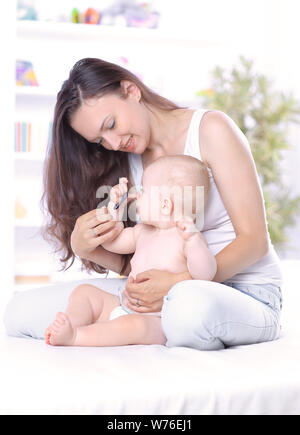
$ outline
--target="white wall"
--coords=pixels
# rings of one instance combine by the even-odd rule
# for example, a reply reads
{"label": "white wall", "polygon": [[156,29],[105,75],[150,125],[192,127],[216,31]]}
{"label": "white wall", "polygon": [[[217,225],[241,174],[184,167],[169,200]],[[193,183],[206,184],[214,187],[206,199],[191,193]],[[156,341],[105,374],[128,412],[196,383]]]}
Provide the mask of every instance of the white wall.
{"label": "white wall", "polygon": [[[290,91],[300,98],[300,59],[298,55],[300,36],[298,22],[300,14],[300,2],[296,0],[223,0],[156,0],[152,2],[161,12],[161,29],[175,34],[179,40],[190,38],[191,44],[182,46],[179,42],[165,49],[159,44],[151,46],[142,41],[139,48],[127,41],[109,41],[89,43],[84,41],[70,42],[69,48],[61,52],[59,40],[48,42],[44,40],[38,41],[32,54],[32,46],[26,43],[18,45],[17,50],[20,56],[32,58],[38,74],[42,80],[57,87],[59,82],[65,79],[69,70],[76,60],[82,57],[95,56],[115,61],[115,53],[124,54],[129,58],[131,68],[136,71],[143,70],[145,82],[170,97],[180,101],[191,101],[196,91],[209,85],[210,71],[217,65],[229,67],[235,64],[241,54],[254,59],[257,70],[274,80],[275,87],[286,92]],[[300,163],[299,127],[293,127],[290,132],[292,148],[291,152],[287,153],[284,165],[286,181],[294,195],[300,195],[300,177],[298,176]],[[87,6],[86,0],[66,1],[53,0],[51,4],[42,0],[36,0],[36,4],[43,7],[44,17],[59,12],[63,13],[75,6],[84,10]],[[300,249],[297,242],[300,238],[300,218],[298,226],[291,231],[292,246],[291,256],[300,256]],[[89,1],[89,6],[104,7],[110,4],[109,0],[101,1]],[[192,41],[196,39],[206,41],[201,48]]]}
{"label": "white wall", "polygon": [[[278,81],[282,89],[291,91],[300,101],[300,61],[299,52],[300,30],[299,24],[300,8],[300,2],[296,0],[280,0],[280,28],[279,51],[280,66],[278,72]],[[287,179],[292,191],[296,195],[300,196],[300,178],[299,174],[300,162],[300,125],[292,127],[290,134],[292,149],[286,155],[285,167],[286,169]],[[291,240],[290,245],[290,251],[285,256],[300,258],[300,213],[297,220],[297,226],[289,231],[289,235]]]}
{"label": "white wall", "polygon": [[[254,60],[257,70],[265,74],[274,81],[274,86],[277,90],[291,93],[300,100],[300,58],[299,53],[300,31],[299,21],[300,13],[300,2],[296,0],[222,0],[198,1],[188,0],[184,2],[185,7],[183,10],[181,1],[165,0],[160,3],[165,17],[164,24],[174,29],[186,24],[186,32],[200,32],[206,35],[208,39],[213,38],[225,41],[227,48],[223,55],[217,56],[217,64],[224,66],[234,64],[240,53]],[[299,175],[300,161],[300,126],[292,125],[290,131],[290,138],[291,150],[285,153],[284,170],[284,178],[293,196],[300,196],[300,179]],[[282,257],[294,257],[300,258],[300,216],[298,216],[297,225],[288,231],[291,240],[287,251],[280,252]],[[189,68],[192,68],[197,61],[195,56],[190,61]]]}

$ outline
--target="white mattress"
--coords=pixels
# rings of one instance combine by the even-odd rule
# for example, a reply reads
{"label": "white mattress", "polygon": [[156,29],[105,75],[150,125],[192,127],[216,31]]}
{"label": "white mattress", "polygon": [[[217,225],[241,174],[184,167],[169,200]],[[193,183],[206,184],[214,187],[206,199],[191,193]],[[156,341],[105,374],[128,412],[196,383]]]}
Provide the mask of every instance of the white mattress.
{"label": "white mattress", "polygon": [[240,346],[213,352],[202,352],[186,348],[166,348],[162,346],[133,346],[105,348],[52,347],[45,345],[43,341],[0,336],[0,414],[173,414],[177,415],[202,414],[300,414],[300,349],[299,294],[298,273],[300,262],[283,262],[285,283],[283,288],[284,302],[282,321],[282,337],[278,341],[248,346]]}

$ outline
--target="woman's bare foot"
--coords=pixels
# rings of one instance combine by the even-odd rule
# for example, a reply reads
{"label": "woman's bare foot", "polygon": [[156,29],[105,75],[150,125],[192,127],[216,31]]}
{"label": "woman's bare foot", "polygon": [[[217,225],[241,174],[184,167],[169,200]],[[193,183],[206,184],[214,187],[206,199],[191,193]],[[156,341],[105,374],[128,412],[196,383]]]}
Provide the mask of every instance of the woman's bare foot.
{"label": "woman's bare foot", "polygon": [[50,345],[57,346],[71,346],[75,343],[76,331],[72,326],[70,321],[68,317],[65,313],[58,312],[55,319],[45,332],[45,342]]}

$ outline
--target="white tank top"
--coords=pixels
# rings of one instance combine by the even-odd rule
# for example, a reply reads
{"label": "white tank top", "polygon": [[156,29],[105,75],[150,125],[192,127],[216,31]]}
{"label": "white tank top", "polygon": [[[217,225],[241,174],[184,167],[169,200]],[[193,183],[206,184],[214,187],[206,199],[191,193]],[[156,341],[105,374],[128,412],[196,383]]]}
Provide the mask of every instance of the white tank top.
{"label": "white tank top", "polygon": [[[235,232],[230,218],[224,205],[213,177],[212,172],[208,167],[210,183],[210,193],[205,207],[204,218],[204,224],[202,232],[207,241],[209,248],[215,255],[223,249],[236,238]],[[260,260],[251,266],[224,282],[250,284],[260,284],[271,283],[280,286],[282,282],[282,277],[280,267],[280,261],[276,253],[268,234],[269,244],[269,249],[267,254]],[[194,157],[202,161],[199,143],[199,128],[202,117],[209,110],[197,109],[193,114],[188,131],[185,146],[184,154]],[[136,186],[142,185],[142,178],[143,168],[141,155],[129,153],[128,155],[131,172],[133,180]]]}

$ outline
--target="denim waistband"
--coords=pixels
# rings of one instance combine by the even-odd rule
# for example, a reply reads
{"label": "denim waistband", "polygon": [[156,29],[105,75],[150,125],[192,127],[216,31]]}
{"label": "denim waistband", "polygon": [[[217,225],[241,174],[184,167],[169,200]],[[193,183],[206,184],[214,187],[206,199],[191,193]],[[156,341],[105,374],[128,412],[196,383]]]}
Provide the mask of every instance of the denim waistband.
{"label": "denim waistband", "polygon": [[273,284],[250,284],[238,283],[224,282],[224,284],[231,287],[236,289],[241,292],[246,294],[267,305],[276,310],[282,310],[282,297],[281,288]]}

